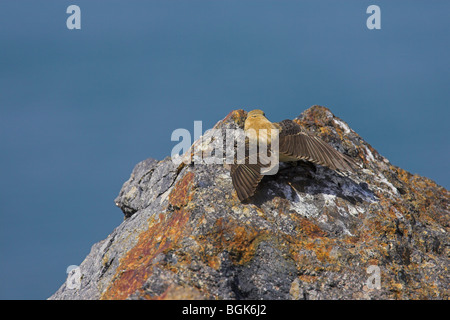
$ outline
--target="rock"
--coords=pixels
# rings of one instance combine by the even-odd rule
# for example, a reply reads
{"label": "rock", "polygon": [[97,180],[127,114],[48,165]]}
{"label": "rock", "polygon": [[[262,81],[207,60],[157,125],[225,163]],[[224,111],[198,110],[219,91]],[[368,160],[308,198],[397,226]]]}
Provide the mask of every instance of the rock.
{"label": "rock", "polygon": [[[82,274],[79,287],[73,288],[65,284],[49,299],[449,299],[449,192],[429,179],[408,172],[393,165],[366,142],[343,121],[332,114],[326,107],[313,106],[294,120],[306,131],[318,135],[332,146],[356,160],[362,166],[358,173],[344,176],[322,166],[301,162],[296,166],[283,165],[276,176],[265,176],[254,197],[247,203],[240,203],[233,189],[227,166],[208,164],[175,165],[170,158],[159,161],[148,159],[137,164],[115,201],[127,218],[104,240],[94,245],[90,253],[79,267]],[[242,128],[246,115],[244,110],[236,110],[217,123],[216,129]],[[211,151],[206,133],[202,141],[196,141],[186,156],[198,156],[198,150]]]}
{"label": "rock", "polygon": [[150,158],[143,161],[137,164],[132,172],[130,179],[124,184],[118,196],[115,200],[116,205],[120,207],[127,219],[136,212],[147,207],[171,187],[177,175],[176,172],[176,166],[169,160],[158,163],[158,161]]}

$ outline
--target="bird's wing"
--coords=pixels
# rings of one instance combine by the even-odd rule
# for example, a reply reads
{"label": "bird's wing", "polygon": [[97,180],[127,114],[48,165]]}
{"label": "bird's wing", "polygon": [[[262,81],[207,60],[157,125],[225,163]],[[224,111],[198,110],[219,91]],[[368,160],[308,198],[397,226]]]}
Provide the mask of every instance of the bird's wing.
{"label": "bird's wing", "polygon": [[353,159],[341,153],[317,137],[301,132],[300,126],[292,120],[284,120],[275,124],[279,129],[279,154],[301,160],[307,160],[317,164],[323,165],[328,167],[331,169],[346,172],[353,172],[355,167],[357,167]]}
{"label": "bird's wing", "polygon": [[254,195],[257,187],[263,177],[262,172],[264,168],[268,168],[270,164],[261,164],[259,154],[256,158],[256,163],[253,163],[254,159],[250,159],[250,148],[248,138],[245,141],[245,158],[238,161],[235,155],[235,163],[230,165],[230,174],[234,188],[237,194],[240,201],[247,199]]}
{"label": "bird's wing", "polygon": [[248,164],[248,156],[246,159],[246,163],[242,164],[232,164],[231,167],[230,173],[232,180],[233,185],[235,189],[239,199],[242,201],[253,196],[259,183],[263,177],[261,173],[261,168],[263,167],[260,163],[254,164]]}
{"label": "bird's wing", "polygon": [[[346,172],[353,172],[357,166],[353,159],[341,153],[317,137],[301,132],[300,126],[291,120],[284,120],[274,125],[279,129],[279,154],[298,160],[306,160],[311,162],[329,167],[331,169]],[[269,166],[259,163],[259,155],[257,158],[257,163],[252,165],[249,161],[249,156],[247,156],[242,164],[232,163],[230,173],[233,185],[240,200],[242,201],[253,196],[259,183],[262,179],[261,169]],[[246,155],[248,155],[248,143],[246,143]]]}

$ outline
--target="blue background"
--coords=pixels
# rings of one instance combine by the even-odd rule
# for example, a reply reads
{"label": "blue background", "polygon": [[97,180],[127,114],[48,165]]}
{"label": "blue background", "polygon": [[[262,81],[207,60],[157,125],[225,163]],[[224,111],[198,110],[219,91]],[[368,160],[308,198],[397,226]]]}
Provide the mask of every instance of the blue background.
{"label": "blue background", "polygon": [[[67,266],[81,263],[94,243],[103,239],[124,219],[113,201],[137,162],[150,157],[161,159],[169,155],[175,143],[170,141],[172,130],[184,127],[193,132],[193,120],[203,120],[203,129],[208,129],[234,109],[263,108],[270,120],[277,121],[298,116],[302,111],[315,104],[327,106],[391,162],[411,172],[426,176],[448,188],[450,184],[449,147],[450,56],[449,51],[450,1],[194,1],[0,1],[0,299],[45,299],[55,292],[65,280]],[[368,30],[366,8],[373,3],[381,7],[381,30]],[[68,30],[66,9],[72,3],[81,7],[81,30]]]}

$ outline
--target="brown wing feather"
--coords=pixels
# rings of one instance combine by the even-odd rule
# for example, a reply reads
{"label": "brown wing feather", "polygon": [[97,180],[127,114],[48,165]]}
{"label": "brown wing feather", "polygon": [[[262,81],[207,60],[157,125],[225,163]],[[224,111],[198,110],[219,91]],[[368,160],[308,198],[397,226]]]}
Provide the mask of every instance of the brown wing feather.
{"label": "brown wing feather", "polygon": [[[280,129],[279,142],[279,153],[285,155],[301,160],[307,160],[311,162],[329,167],[330,169],[342,171],[353,171],[357,167],[353,159],[341,153],[317,137],[301,132],[300,126],[291,120],[284,120],[275,124]],[[242,201],[247,199],[254,195],[257,187],[263,177],[260,170],[266,166],[259,163],[259,156],[257,164],[250,164],[248,155],[243,164],[232,164],[230,172],[232,182],[237,194],[238,198]],[[246,145],[246,154],[248,154],[248,145]]]}
{"label": "brown wing feather", "polygon": [[262,165],[260,164],[248,164],[248,156],[246,159],[246,163],[242,164],[232,164],[231,167],[230,173],[232,180],[233,185],[235,189],[239,199],[242,201],[254,195],[254,194],[259,183],[263,177],[260,172]]}
{"label": "brown wing feather", "polygon": [[236,164],[237,160],[235,157],[235,163],[230,165],[230,176],[231,176],[233,185],[240,201],[244,201],[254,195],[258,185],[263,177],[261,170],[268,167],[268,165],[265,165],[260,162],[259,155],[256,160],[257,164],[250,163],[250,157],[249,142],[247,139],[245,142],[245,154],[246,156],[242,164]]}
{"label": "brown wing feather", "polygon": [[279,153],[299,159],[307,160],[315,163],[329,167],[331,169],[346,172],[352,172],[356,166],[355,162],[352,159],[338,151],[317,137],[301,132],[300,126],[291,120],[284,120],[278,123],[280,129],[279,144]]}

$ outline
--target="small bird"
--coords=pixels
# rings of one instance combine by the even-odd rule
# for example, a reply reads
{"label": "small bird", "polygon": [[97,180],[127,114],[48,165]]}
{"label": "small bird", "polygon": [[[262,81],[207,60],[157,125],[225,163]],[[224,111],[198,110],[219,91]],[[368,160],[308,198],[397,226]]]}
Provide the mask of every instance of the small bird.
{"label": "small bird", "polygon": [[[264,142],[269,146],[271,141],[270,129],[279,129],[279,140],[279,162],[295,162],[300,160],[304,160],[325,166],[333,170],[344,172],[353,172],[356,165],[353,159],[341,153],[317,137],[303,132],[298,124],[291,120],[284,120],[277,123],[273,123],[268,120],[262,110],[253,110],[248,113],[244,126],[244,131],[247,135],[247,149],[250,141],[257,142]],[[255,164],[251,164],[247,155],[243,164],[232,164],[230,172],[233,185],[241,202],[254,195],[257,187],[263,177],[261,169],[267,167],[258,160]]]}

